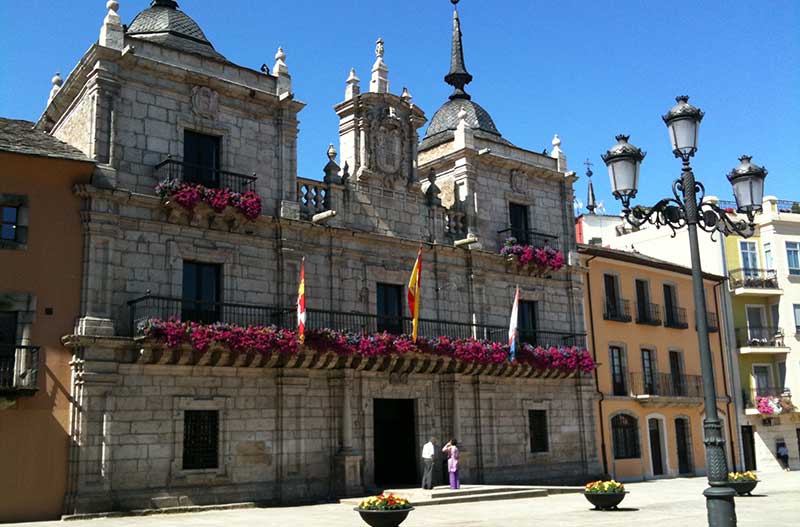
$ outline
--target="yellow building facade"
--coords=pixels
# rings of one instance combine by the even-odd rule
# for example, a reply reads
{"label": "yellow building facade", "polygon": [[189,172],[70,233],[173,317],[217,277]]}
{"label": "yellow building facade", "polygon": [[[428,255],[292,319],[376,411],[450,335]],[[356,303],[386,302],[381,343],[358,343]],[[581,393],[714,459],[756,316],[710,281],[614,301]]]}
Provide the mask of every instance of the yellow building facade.
{"label": "yellow building facade", "polygon": [[[579,251],[586,274],[585,313],[589,345],[599,366],[596,371],[597,398],[596,407],[598,444],[605,472],[616,479],[625,481],[706,474],[702,423],[704,413],[702,380],[691,276],[691,271],[687,268],[636,253],[590,245],[579,245]],[[730,371],[723,336],[720,332],[719,298],[724,277],[704,274],[712,357],[715,370],[718,410],[722,423],[730,468],[738,453],[735,412],[727,380]]]}

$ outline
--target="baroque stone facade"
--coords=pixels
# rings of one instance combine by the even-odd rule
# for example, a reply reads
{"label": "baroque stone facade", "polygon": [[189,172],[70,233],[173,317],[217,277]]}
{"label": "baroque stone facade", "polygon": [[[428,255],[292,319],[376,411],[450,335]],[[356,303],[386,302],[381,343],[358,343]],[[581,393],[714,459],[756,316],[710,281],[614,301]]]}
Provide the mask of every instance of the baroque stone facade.
{"label": "baroque stone facade", "polygon": [[[341,166],[332,147],[323,182],[296,176],[298,116],[304,105],[295,99],[284,51],[279,50],[274,67],[257,72],[223,60],[196,24],[170,1],[155,0],[125,32],[112,1],[100,37],[53,97],[37,126],[82,150],[99,164],[91,184],[78,186],[86,239],[81,319],[65,342],[74,349],[72,445],[66,513],[246,501],[284,503],[358,494],[381,486],[375,473],[383,446],[376,441],[376,400],[412,400],[412,421],[397,430],[411,437],[412,460],[428,436],[457,437],[464,447],[462,481],[494,483],[579,480],[598,471],[590,378],[551,379],[520,365],[474,367],[447,359],[399,358],[355,361],[303,350],[294,358],[262,360],[251,353],[173,351],[140,336],[139,323],[151,317],[189,317],[185,309],[187,264],[213,265],[219,274],[213,298],[214,315],[224,322],[269,324],[271,313],[294,309],[301,258],[305,258],[305,287],[311,324],[374,331],[381,284],[405,285],[418,247],[422,246],[424,266],[421,315],[436,334],[454,329],[504,342],[515,285],[521,288],[521,299],[535,304],[535,327],[540,344],[584,344],[582,277],[576,272],[574,229],[571,217],[573,174],[566,171],[566,160],[517,148],[485,123],[492,118],[464,93],[460,22],[454,18],[454,52],[462,63],[447,81],[458,88],[420,144],[418,131],[427,120],[406,89],[401,95],[390,94],[383,42],[379,41],[369,91],[362,94],[354,71],[347,80],[345,100],[338,105]],[[157,195],[154,187],[165,179],[202,175],[188,158],[190,133],[213,139],[215,158],[203,168],[213,174],[217,186],[252,190],[262,199],[262,213],[253,221],[199,206],[190,212]],[[564,252],[565,268],[535,276],[521,271],[498,253],[509,228],[509,203],[527,210],[525,225]],[[191,412],[212,412],[216,461],[213,468],[190,469],[183,459]],[[533,453],[529,415],[532,410],[546,411],[547,450]],[[445,114],[455,100],[461,109],[454,118]]]}

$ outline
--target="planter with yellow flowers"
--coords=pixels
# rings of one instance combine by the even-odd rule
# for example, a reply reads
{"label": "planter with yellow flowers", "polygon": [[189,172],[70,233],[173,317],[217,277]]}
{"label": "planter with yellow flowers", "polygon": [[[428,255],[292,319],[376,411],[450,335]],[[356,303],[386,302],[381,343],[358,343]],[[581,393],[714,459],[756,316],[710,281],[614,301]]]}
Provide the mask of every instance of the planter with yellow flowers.
{"label": "planter with yellow flowers", "polygon": [[751,496],[751,493],[755,488],[759,482],[754,471],[748,471],[746,472],[733,472],[728,474],[727,486],[736,491],[737,495],[742,496],[746,495]]}
{"label": "planter with yellow flowers", "polygon": [[585,487],[584,491],[584,495],[589,502],[595,507],[595,510],[612,510],[617,508],[624,498],[627,493],[623,484],[612,480],[606,481],[596,481],[588,483]]}
{"label": "planter with yellow flowers", "polygon": [[354,510],[358,512],[363,520],[372,527],[397,527],[406,519],[411,510],[415,510],[407,499],[390,494],[382,494],[365,499]]}

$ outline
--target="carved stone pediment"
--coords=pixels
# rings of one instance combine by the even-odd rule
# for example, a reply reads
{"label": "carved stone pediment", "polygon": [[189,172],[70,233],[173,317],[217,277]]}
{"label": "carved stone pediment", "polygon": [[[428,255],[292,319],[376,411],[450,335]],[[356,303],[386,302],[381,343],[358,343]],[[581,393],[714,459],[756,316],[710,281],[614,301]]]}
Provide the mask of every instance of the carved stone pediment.
{"label": "carved stone pediment", "polygon": [[192,110],[195,115],[206,118],[213,119],[217,117],[219,109],[219,96],[217,92],[210,88],[205,86],[195,86],[192,90],[192,95],[191,99],[192,105]]}

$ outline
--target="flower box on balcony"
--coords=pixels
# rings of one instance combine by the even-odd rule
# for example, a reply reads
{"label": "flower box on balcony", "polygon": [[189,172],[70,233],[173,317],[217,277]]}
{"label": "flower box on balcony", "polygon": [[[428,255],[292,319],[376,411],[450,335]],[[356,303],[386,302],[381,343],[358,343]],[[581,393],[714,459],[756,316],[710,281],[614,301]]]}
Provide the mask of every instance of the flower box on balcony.
{"label": "flower box on balcony", "polygon": [[224,226],[231,230],[237,230],[245,223],[254,221],[260,216],[262,208],[261,197],[253,191],[238,193],[226,188],[216,189],[207,188],[201,185],[192,185],[168,178],[157,185],[155,189],[158,196],[162,198],[162,203],[169,211],[169,221],[180,221],[183,217],[192,225],[205,227]]}

